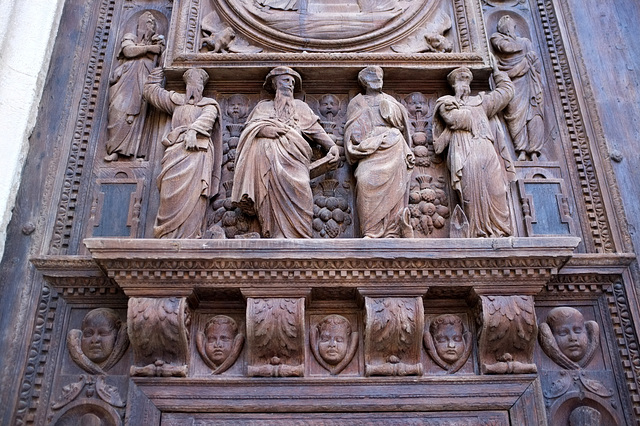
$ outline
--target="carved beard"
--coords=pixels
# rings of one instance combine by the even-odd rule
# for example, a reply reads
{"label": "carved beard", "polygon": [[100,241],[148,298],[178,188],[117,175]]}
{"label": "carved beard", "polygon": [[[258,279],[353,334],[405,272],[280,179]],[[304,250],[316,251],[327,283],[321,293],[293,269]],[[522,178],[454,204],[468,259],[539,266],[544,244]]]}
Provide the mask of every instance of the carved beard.
{"label": "carved beard", "polygon": [[196,105],[202,99],[203,95],[203,91],[204,87],[199,84],[190,83],[186,85],[185,104],[191,104]]}
{"label": "carved beard", "polygon": [[143,33],[140,38],[140,43],[143,44],[151,44],[152,40],[152,38],[156,33],[154,29],[146,28],[145,29]]}
{"label": "carved beard", "polygon": [[277,91],[275,96],[274,101],[276,116],[278,120],[286,123],[290,120],[293,115],[294,109],[293,100],[294,102],[293,94],[291,90],[282,89]]}

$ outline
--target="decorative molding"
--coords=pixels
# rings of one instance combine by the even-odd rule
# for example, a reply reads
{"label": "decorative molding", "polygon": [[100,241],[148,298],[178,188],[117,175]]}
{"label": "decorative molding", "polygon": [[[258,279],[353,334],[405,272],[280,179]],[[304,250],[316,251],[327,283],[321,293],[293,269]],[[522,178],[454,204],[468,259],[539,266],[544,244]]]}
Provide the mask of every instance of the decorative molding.
{"label": "decorative molding", "polygon": [[21,383],[19,399],[16,408],[14,422],[18,425],[34,424],[36,414],[39,404],[45,371],[44,364],[49,360],[47,356],[50,348],[58,296],[46,283],[42,288],[40,299],[38,303],[34,329],[31,335],[31,342],[29,348],[29,356],[24,370],[25,374]]}
{"label": "decorative molding", "polygon": [[[98,18],[91,48],[91,54],[84,80],[84,84],[78,110],[69,154],[62,184],[62,191],[57,209],[50,249],[50,254],[66,254],[71,237],[74,219],[76,215],[76,207],[87,150],[94,128],[93,123],[97,108],[96,104],[100,89],[101,79],[97,77],[104,73],[104,67],[106,48],[111,30],[111,22],[114,14],[115,0],[102,0],[99,7]],[[92,11],[90,7],[86,11]],[[74,80],[73,85],[78,83]]]}
{"label": "decorative molding", "polygon": [[611,230],[605,209],[605,205],[591,150],[587,132],[583,119],[583,115],[580,109],[580,105],[563,40],[556,14],[553,0],[538,0],[537,4],[542,22],[548,53],[551,61],[567,130],[570,146],[565,152],[573,154],[580,185],[580,192],[583,196],[587,223],[583,223],[583,231],[587,227],[591,234],[593,249],[599,253],[608,253],[615,252],[616,248],[611,234]]}

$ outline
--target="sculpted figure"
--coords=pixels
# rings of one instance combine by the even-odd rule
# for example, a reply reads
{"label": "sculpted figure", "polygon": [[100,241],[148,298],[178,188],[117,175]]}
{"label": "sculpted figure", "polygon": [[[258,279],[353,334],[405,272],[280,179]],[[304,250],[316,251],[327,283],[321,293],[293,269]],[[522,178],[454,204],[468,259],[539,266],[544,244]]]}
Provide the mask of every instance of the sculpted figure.
{"label": "sculpted figure", "polygon": [[161,87],[164,76],[162,68],[156,68],[150,75],[145,85],[144,96],[155,107],[171,115],[171,131],[162,139],[162,144],[166,147],[162,161],[162,169],[157,179],[157,185],[160,191],[160,201],[153,234],[157,238],[201,238],[205,224],[205,215],[208,201],[220,193],[220,182],[222,151],[222,139],[219,122],[220,110],[218,103],[214,100],[203,96],[203,91],[209,75],[202,69],[189,69],[184,73],[183,78],[186,84],[186,95],[166,90]]}
{"label": "sculpted figure", "polygon": [[232,318],[222,315],[217,315],[207,322],[204,333],[200,331],[196,337],[196,342],[197,348],[204,362],[213,370],[213,374],[219,374],[229,369],[236,361],[242,349],[244,342],[244,334],[238,332],[238,327],[236,323]]}
{"label": "sculpted figure", "polygon": [[128,33],[124,35],[121,43],[119,57],[121,63],[114,71],[110,79],[109,98],[107,155],[104,161],[115,161],[120,156],[131,157],[135,158],[138,154],[146,110],[146,104],[143,98],[143,89],[146,78],[157,64],[159,56],[164,48],[164,39],[163,35],[156,34],[157,23],[155,18],[151,12],[144,12],[138,19],[136,34]]}
{"label": "sculpted figure", "polygon": [[[454,70],[448,76],[449,83],[453,88],[456,95],[440,97],[436,103],[433,128],[435,153],[440,154],[448,147],[448,165],[451,176],[451,185],[458,194],[469,225],[469,237],[499,237],[512,235],[512,231],[508,198],[508,177],[505,169],[507,162],[503,164],[494,145],[499,143],[495,125],[489,121],[508,104],[514,93],[513,85],[506,74],[494,66],[494,77],[496,84],[496,89],[488,93],[481,93],[476,96],[470,96],[471,71],[465,67]],[[501,154],[505,157],[506,153],[500,148]]]}
{"label": "sculpted figure", "polygon": [[496,53],[499,68],[508,74],[515,88],[515,93],[513,98],[508,104],[504,112],[504,116],[516,150],[518,154],[518,160],[537,160],[544,142],[544,134],[543,111],[544,107],[541,77],[541,63],[529,39],[516,36],[515,29],[515,22],[509,15],[503,15],[497,25],[497,32],[491,36],[491,41]]}
{"label": "sculpted figure", "polygon": [[558,307],[550,310],[545,323],[540,324],[539,340],[542,348],[547,355],[559,365],[565,368],[574,370],[586,367],[593,358],[596,350],[599,346],[599,325],[594,321],[585,321],[583,315],[576,309],[568,307]]}
{"label": "sculpted figure", "polygon": [[70,330],[67,336],[67,344],[71,357],[78,366],[90,373],[103,375],[121,359],[129,344],[126,325],[112,309],[106,308],[97,308],[86,314],[82,322],[82,330],[74,329]]}
{"label": "sculpted figure", "polygon": [[351,324],[345,317],[338,315],[328,315],[319,322],[316,327],[311,327],[310,334],[311,348],[314,355],[319,364],[333,375],[339,374],[351,361],[354,355],[358,345],[358,332],[352,332]]}
{"label": "sculpted figure", "polygon": [[363,69],[358,76],[358,80],[365,90],[365,94],[359,94],[348,104],[344,138],[347,160],[352,164],[358,164],[354,174],[356,181],[356,202],[362,235],[366,238],[395,237],[411,237],[413,233],[409,221],[408,200],[410,179],[414,163],[414,156],[411,150],[412,142],[407,112],[403,105],[389,95],[382,92],[383,80],[383,70],[379,67],[373,66]]}
{"label": "sculpted figure", "polygon": [[470,332],[465,330],[462,320],[458,315],[446,314],[437,317],[429,324],[425,327],[424,340],[425,346],[432,359],[449,374],[457,372],[466,362],[471,352],[472,345]]}
{"label": "sculpted figure", "polygon": [[238,143],[236,165],[231,199],[249,215],[257,214],[264,238],[312,238],[313,201],[309,173],[312,151],[309,140],[314,141],[328,151],[327,158],[329,163],[337,164],[339,157],[339,149],[323,129],[318,118],[307,104],[293,97],[295,84],[301,85],[300,75],[289,67],[276,67],[265,78],[264,89],[275,91],[275,99],[258,103],[251,113]]}

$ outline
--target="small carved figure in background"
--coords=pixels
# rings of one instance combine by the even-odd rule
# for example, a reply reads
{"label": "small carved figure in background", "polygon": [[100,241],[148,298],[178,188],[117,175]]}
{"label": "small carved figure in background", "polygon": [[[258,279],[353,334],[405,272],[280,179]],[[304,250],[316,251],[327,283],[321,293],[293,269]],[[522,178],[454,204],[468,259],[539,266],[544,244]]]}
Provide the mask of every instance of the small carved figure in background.
{"label": "small carved figure in background", "polygon": [[328,315],[319,322],[316,327],[312,327],[310,331],[310,342],[312,351],[319,364],[333,375],[339,374],[351,361],[356,351],[358,344],[358,333],[352,331],[351,323],[341,315],[333,315]]}
{"label": "small carved figure in background", "polygon": [[[497,131],[498,126],[492,124],[490,119],[505,107],[513,96],[514,88],[507,75],[494,65],[493,73],[497,88],[489,93],[481,93],[477,96],[471,96],[470,84],[473,77],[471,71],[465,67],[454,70],[447,77],[455,92],[455,96],[446,95],[437,100],[433,127],[435,153],[440,154],[448,147],[448,162],[451,178],[451,185],[457,192],[469,225],[469,237],[498,237],[513,235],[508,198],[508,194],[511,166],[504,146],[500,147],[500,138]],[[496,150],[502,154],[502,162]]]}
{"label": "small carved figure in background", "polygon": [[566,369],[574,370],[586,367],[593,358],[599,345],[599,325],[594,321],[585,321],[583,315],[576,309],[568,307],[558,307],[551,310],[548,315],[545,323],[541,323],[539,338],[542,349],[554,362]]}
{"label": "small carved figure in background", "polygon": [[165,112],[172,115],[171,130],[162,140],[162,144],[166,147],[162,161],[162,169],[157,179],[157,184],[160,191],[160,199],[154,232],[155,238],[201,238],[205,224],[205,215],[209,200],[219,194],[221,190],[220,179],[222,155],[222,137],[219,123],[220,109],[216,100],[202,96],[209,75],[203,69],[189,69],[184,73],[183,78],[186,84],[186,94],[165,90],[161,86],[164,76],[162,68],[156,68],[150,75],[145,86],[144,95],[148,102]]}
{"label": "small carved figure in background", "polygon": [[266,100],[258,103],[251,113],[239,141],[232,194],[232,200],[249,215],[258,215],[263,237],[272,238],[312,238],[313,198],[310,183],[310,167],[312,150],[308,140],[314,141],[328,151],[326,158],[331,165],[339,162],[339,149],[323,129],[318,118],[306,103],[294,98],[293,94],[296,85],[301,86],[301,76],[289,67],[276,67],[265,78],[264,88],[275,92],[274,101]]}
{"label": "small carved figure in background", "polygon": [[112,309],[106,308],[97,308],[86,314],[82,322],[82,330],[74,329],[70,330],[67,336],[67,343],[71,358],[79,367],[92,374],[104,374],[121,359],[129,344],[126,325]]}
{"label": "small carved figure in background", "polygon": [[471,333],[465,330],[463,322],[459,316],[451,314],[444,314],[435,318],[425,327],[424,340],[425,346],[432,359],[449,374],[457,372],[466,362],[471,352],[472,346],[471,337]]}
{"label": "small carved figure in background", "polygon": [[506,72],[513,83],[515,90],[514,96],[507,106],[504,112],[504,117],[520,161],[529,159],[535,160],[539,157],[541,149],[544,143],[544,106],[541,73],[541,63],[529,39],[517,36],[515,31],[516,23],[509,15],[503,15],[497,25],[497,32],[491,36],[491,41],[496,53],[500,70]]}
{"label": "small carved figure in background", "polygon": [[197,348],[204,362],[213,370],[212,374],[219,374],[229,369],[236,361],[242,349],[244,342],[244,334],[238,332],[238,327],[236,323],[232,318],[222,315],[217,315],[210,319],[205,326],[205,332],[199,332],[196,336],[196,342]]}
{"label": "small carved figure in background", "polygon": [[108,140],[106,144],[107,155],[105,161],[115,161],[121,156],[134,158],[139,155],[140,144],[147,105],[143,98],[143,89],[146,78],[158,62],[158,58],[164,49],[164,36],[156,33],[157,29],[156,19],[151,12],[146,11],[138,19],[136,34],[129,33],[125,34],[122,40],[119,54],[120,64],[114,71],[110,79],[108,123]]}
{"label": "small carved figure in background", "polygon": [[354,174],[356,181],[356,202],[362,236],[366,238],[395,237],[413,237],[408,206],[409,185],[414,162],[414,155],[411,150],[410,125],[405,107],[391,96],[382,92],[383,80],[383,69],[373,65],[364,69],[358,75],[359,82],[365,90],[365,94],[359,94],[350,101],[347,110],[347,122],[345,126],[345,144],[347,160],[352,164],[358,164]]}

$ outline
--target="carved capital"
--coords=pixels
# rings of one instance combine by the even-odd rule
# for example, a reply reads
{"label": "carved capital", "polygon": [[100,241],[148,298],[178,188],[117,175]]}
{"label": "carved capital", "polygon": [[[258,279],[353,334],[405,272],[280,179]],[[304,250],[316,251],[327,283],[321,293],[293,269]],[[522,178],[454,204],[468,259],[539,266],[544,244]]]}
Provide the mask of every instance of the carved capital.
{"label": "carved capital", "polygon": [[247,337],[249,349],[249,361],[248,376],[277,377],[304,376],[304,298],[251,298],[247,299]]}
{"label": "carved capital", "polygon": [[171,376],[186,377],[188,369],[187,365],[189,342],[188,326],[190,321],[186,298],[153,298],[135,297],[129,299],[128,310],[128,331],[134,356],[134,364],[131,368],[131,376],[160,376],[167,377]]}
{"label": "carved capital", "polygon": [[421,343],[424,326],[424,307],[421,297],[411,297],[397,298],[391,297],[381,298],[365,297],[366,314],[365,345],[365,372],[366,376],[379,375],[390,376],[423,375],[423,366],[420,360]]}
{"label": "carved capital", "polygon": [[537,368],[533,361],[533,351],[538,330],[534,307],[533,296],[480,296],[482,306],[480,315],[481,329],[479,339],[479,346],[481,370],[483,374],[513,374],[536,373]]}

